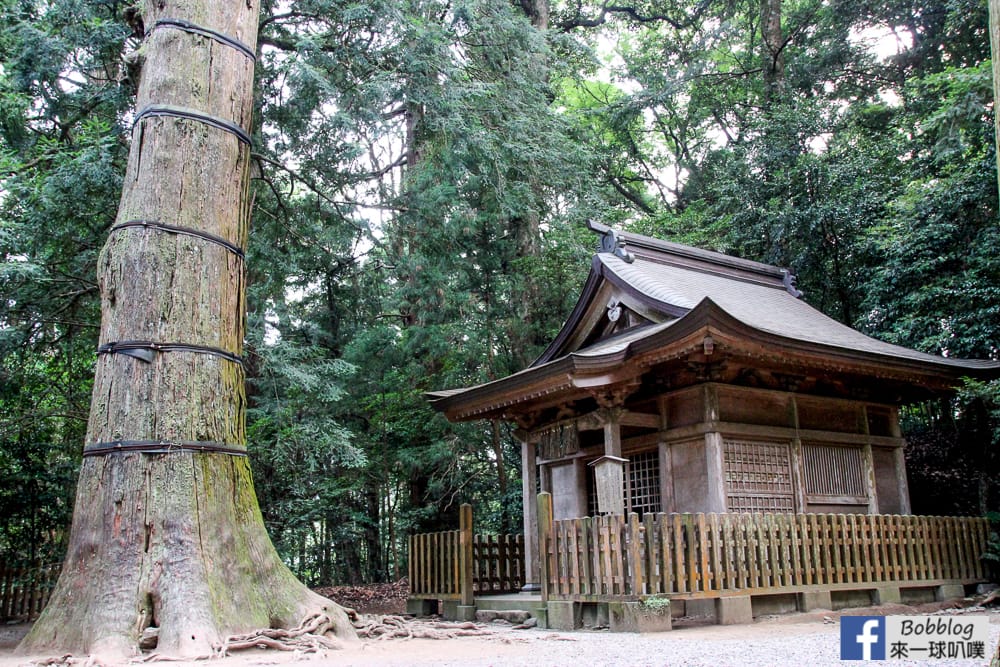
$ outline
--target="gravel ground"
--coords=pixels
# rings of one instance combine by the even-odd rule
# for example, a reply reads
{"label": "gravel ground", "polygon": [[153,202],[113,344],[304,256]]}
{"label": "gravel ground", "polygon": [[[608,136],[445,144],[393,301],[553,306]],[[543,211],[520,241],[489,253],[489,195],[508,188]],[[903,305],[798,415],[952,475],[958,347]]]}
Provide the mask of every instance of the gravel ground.
{"label": "gravel ground", "polygon": [[[556,666],[589,667],[784,667],[818,667],[868,664],[904,667],[987,665],[990,660],[878,661],[870,663],[839,661],[839,613],[825,619],[822,612],[769,617],[750,625],[734,626],[705,625],[652,634],[614,634],[604,631],[556,632],[543,630],[514,630],[509,627],[486,625],[492,632],[489,636],[439,640],[421,639],[361,642],[342,651],[332,651],[322,655],[302,655],[269,651],[247,651],[219,661],[168,664],[182,666],[253,667],[269,665],[348,665],[358,667],[545,667]],[[26,665],[28,658],[14,656],[9,643],[0,646],[0,667]],[[1000,641],[1000,612],[981,612],[990,616],[990,656]],[[892,614],[908,613],[902,608],[873,608],[849,613]],[[5,628],[8,639],[19,631]]]}
{"label": "gravel ground", "polygon": [[[427,646],[428,641],[395,643],[389,647],[372,647],[376,651],[342,660],[330,655],[338,664],[389,667],[419,666],[460,667],[520,667],[524,666],[623,667],[817,667],[869,664],[898,666],[985,666],[990,660],[882,661],[840,661],[839,656],[839,620],[833,623],[811,620],[802,622],[764,622],[746,626],[710,626],[675,630],[671,632],[639,635],[597,632],[555,633],[547,631],[510,631],[491,638],[462,638]],[[1000,615],[993,613],[991,620],[989,649],[995,650],[1000,639]]]}

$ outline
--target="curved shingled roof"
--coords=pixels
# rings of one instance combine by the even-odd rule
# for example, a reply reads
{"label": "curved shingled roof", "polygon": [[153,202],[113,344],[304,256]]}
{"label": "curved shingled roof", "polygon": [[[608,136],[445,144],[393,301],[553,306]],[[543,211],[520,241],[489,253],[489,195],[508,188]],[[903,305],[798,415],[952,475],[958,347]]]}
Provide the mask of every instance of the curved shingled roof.
{"label": "curved shingled roof", "polygon": [[[591,223],[591,228],[604,234],[600,251],[593,260],[591,273],[575,308],[554,342],[529,368],[502,379],[478,386],[427,394],[436,408],[458,418],[470,418],[546,395],[616,380],[625,360],[641,355],[655,355],[658,350],[678,345],[710,326],[767,348],[776,354],[802,352],[858,364],[858,368],[893,368],[917,377],[993,377],[1000,376],[1000,362],[949,358],[920,352],[871,338],[823,314],[800,299],[791,274],[781,268],[633,234],[612,231],[607,226]],[[606,337],[600,337],[601,327],[606,327],[609,294],[651,321]]]}
{"label": "curved shingled roof", "polygon": [[649,299],[676,308],[692,310],[704,299],[710,299],[727,313],[744,324],[757,330],[800,341],[852,351],[858,351],[964,369],[999,368],[998,362],[949,358],[920,352],[872,338],[829,317],[790,293],[783,285],[776,286],[740,280],[695,269],[639,258],[629,263],[614,255],[601,253],[598,257],[606,278],[623,287],[634,289]]}

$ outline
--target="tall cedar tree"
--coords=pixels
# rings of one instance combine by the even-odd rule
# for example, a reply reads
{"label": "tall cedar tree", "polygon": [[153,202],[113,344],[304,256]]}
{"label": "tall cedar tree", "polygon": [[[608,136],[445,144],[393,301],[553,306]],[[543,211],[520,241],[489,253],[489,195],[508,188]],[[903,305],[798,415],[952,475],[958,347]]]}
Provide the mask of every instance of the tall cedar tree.
{"label": "tall cedar tree", "polygon": [[[68,553],[50,604],[21,646],[22,651],[66,650],[119,657],[135,653],[141,632],[151,627],[159,628],[159,652],[170,655],[205,656],[228,635],[263,627],[292,627],[314,612],[329,615],[338,634],[353,638],[353,630],[342,609],[301,585],[280,561],[263,527],[246,453],[244,369],[233,357],[243,352],[245,285],[242,251],[247,241],[250,203],[248,195],[250,147],[241,136],[251,124],[253,58],[223,39],[183,27],[189,22],[242,42],[252,52],[257,37],[257,2],[159,0],[144,4],[143,19],[150,32],[141,52],[145,59],[137,95],[137,117],[118,217],[98,263],[102,300],[101,344],[141,341],[192,346],[163,352],[141,346],[131,353],[99,354],[92,404]],[[171,443],[166,453],[100,450],[121,443]],[[228,451],[194,451],[177,443],[225,447]],[[134,220],[192,230],[181,234]],[[190,112],[221,120],[194,119]]]}

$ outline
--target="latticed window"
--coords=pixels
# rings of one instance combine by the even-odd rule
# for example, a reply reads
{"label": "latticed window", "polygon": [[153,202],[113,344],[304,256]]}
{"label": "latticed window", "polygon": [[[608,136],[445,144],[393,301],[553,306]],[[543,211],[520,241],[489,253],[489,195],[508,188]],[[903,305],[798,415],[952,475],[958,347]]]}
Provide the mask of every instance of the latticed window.
{"label": "latticed window", "polygon": [[[654,513],[662,511],[660,488],[660,469],[658,449],[630,456],[624,467],[624,482],[623,495],[626,500],[626,512],[635,512],[641,515],[650,512]],[[590,470],[588,476],[588,510],[591,516],[598,515],[596,484],[594,471]]]}
{"label": "latticed window", "polygon": [[807,444],[803,446],[803,462],[805,482],[805,491],[808,496],[818,496],[826,500],[833,499],[842,502],[867,502],[867,492],[865,483],[862,450],[858,447]]}
{"label": "latticed window", "polygon": [[794,512],[794,492],[791,465],[790,448],[787,443],[778,443],[725,439],[723,444],[724,464],[728,510],[732,512]]}
{"label": "latticed window", "polygon": [[626,466],[626,474],[629,486],[629,511],[641,514],[649,512],[654,513],[662,511],[661,507],[659,458],[657,449],[631,456]]}

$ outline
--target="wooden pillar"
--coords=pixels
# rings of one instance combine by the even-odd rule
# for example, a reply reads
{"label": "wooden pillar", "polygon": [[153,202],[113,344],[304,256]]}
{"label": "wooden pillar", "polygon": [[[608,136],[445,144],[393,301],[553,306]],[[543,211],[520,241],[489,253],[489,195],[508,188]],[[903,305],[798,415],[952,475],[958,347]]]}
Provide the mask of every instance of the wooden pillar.
{"label": "wooden pillar", "polygon": [[459,567],[461,606],[474,606],[473,574],[474,570],[473,553],[473,520],[472,505],[463,503],[460,507],[460,540]]}
{"label": "wooden pillar", "polygon": [[866,405],[861,407],[862,414],[861,416],[863,427],[863,432],[866,437],[866,441],[862,449],[862,459],[869,503],[868,510],[868,514],[879,514],[879,509],[877,495],[877,482],[875,474],[874,461],[870,436],[869,424]]}
{"label": "wooden pillar", "polygon": [[[593,394],[599,406],[598,414],[602,424],[604,439],[604,455],[592,463],[595,467],[595,476],[598,487],[598,510],[602,513],[624,514],[625,503],[624,492],[624,464],[626,460],[622,458],[621,421],[627,398],[640,387],[641,381],[638,377],[633,379],[602,388]],[[608,502],[603,504],[602,498]]]}
{"label": "wooden pillar", "polygon": [[707,423],[715,422],[719,420],[720,416],[719,400],[715,385],[712,383],[705,383],[703,386],[703,420]]}
{"label": "wooden pillar", "polygon": [[794,498],[794,511],[802,513],[807,511],[803,454],[802,442],[799,436],[800,424],[796,396],[789,393],[790,398],[789,411],[789,418],[795,435],[791,443],[791,463]]}
{"label": "wooden pillar", "polygon": [[540,477],[539,483],[540,491],[551,494],[552,490],[552,483],[551,464],[544,465],[540,465],[538,473]]}
{"label": "wooden pillar", "polygon": [[548,545],[552,532],[553,515],[552,510],[552,499],[550,493],[538,493],[537,502],[539,561],[539,582],[541,590],[541,600],[543,605],[548,602],[549,582],[550,577],[549,568]]}
{"label": "wooden pillar", "polygon": [[610,407],[602,410],[604,441],[604,456],[591,463],[595,468],[595,474],[598,498],[598,511],[603,514],[608,513],[622,516],[625,512],[624,491],[624,474],[621,439],[621,421],[622,409],[618,407]]}
{"label": "wooden pillar", "polygon": [[[724,448],[723,437],[721,433],[712,431],[705,434],[706,493],[704,511],[722,513],[727,512],[727,502],[724,466]],[[719,400],[715,385],[707,382],[703,387],[703,420],[708,424],[715,424],[719,419],[720,415]]]}
{"label": "wooden pillar", "polygon": [[727,499],[723,459],[723,435],[716,432],[705,433],[706,486],[705,512],[725,513],[727,509]]}
{"label": "wooden pillar", "polygon": [[905,464],[905,454],[904,447],[900,446],[893,450],[893,454],[895,473],[896,478],[899,489],[899,513],[907,515],[912,513],[908,488],[908,482]]}
{"label": "wooden pillar", "polygon": [[[661,440],[658,445],[660,476],[661,511],[671,513],[675,511],[673,473],[672,456],[669,444]],[[665,432],[669,427],[669,398],[665,395],[660,395],[657,400],[658,411],[660,418],[660,431]]]}
{"label": "wooden pillar", "polygon": [[590,472],[584,460],[580,458],[576,458],[573,462],[574,470],[574,476],[576,483],[576,491],[575,495],[576,501],[576,513],[574,518],[588,516],[589,512],[588,491],[587,476]]}
{"label": "wooden pillar", "polygon": [[658,451],[660,471],[660,479],[661,511],[672,514],[675,510],[675,506],[673,494],[673,470],[670,446],[666,443],[661,441],[658,446]]}
{"label": "wooden pillar", "polygon": [[621,415],[621,410],[612,408],[604,411],[604,423],[603,427],[604,435],[604,455],[622,458],[621,431],[620,423]]}
{"label": "wooden pillar", "polygon": [[525,563],[524,567],[525,579],[523,590],[530,591],[537,590],[539,580],[538,547],[537,497],[538,479],[535,443],[526,439],[521,442],[522,456],[522,479],[524,534],[524,553]]}
{"label": "wooden pillar", "polygon": [[[905,464],[905,441],[902,445],[894,450],[894,463],[896,478],[899,489],[899,510],[900,514],[910,514],[912,511],[908,488],[908,481]],[[890,433],[892,437],[902,439],[902,433],[899,421],[899,414],[898,409],[894,408],[890,410],[889,419],[889,423]]]}

